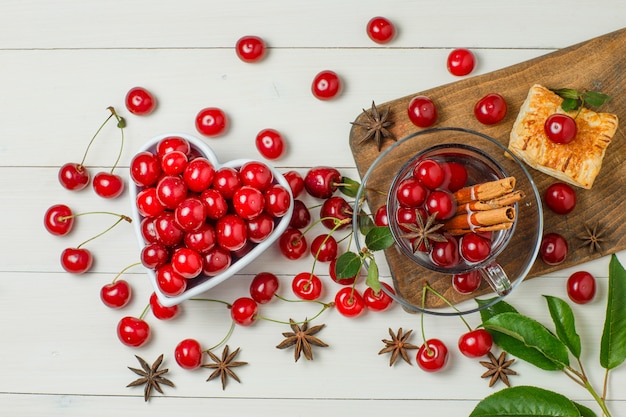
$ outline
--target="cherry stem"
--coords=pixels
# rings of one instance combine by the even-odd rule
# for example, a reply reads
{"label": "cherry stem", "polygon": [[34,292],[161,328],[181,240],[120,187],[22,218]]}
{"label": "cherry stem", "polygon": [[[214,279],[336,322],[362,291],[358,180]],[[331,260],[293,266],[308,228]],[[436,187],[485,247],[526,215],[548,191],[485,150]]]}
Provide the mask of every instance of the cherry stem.
{"label": "cherry stem", "polygon": [[120,129],[121,135],[121,142],[117,158],[110,172],[112,174],[115,169],[117,166],[121,158],[124,146],[124,134],[125,120],[116,113],[114,108],[112,106],[108,107],[108,108],[116,119],[118,123],[117,122],[117,127],[121,128]]}
{"label": "cherry stem", "polygon": [[[426,283],[425,282],[424,287],[425,289],[430,291],[443,301],[450,307],[456,311],[456,312],[460,313],[460,312],[456,306],[455,306],[440,293]],[[459,317],[463,322],[468,329],[469,331],[473,330],[472,328],[464,318],[463,316],[459,314]]]}
{"label": "cherry stem", "polygon": [[[302,303],[315,303],[321,305],[322,307],[320,311],[312,317],[303,321],[293,322],[298,325],[310,322],[319,317],[326,309],[334,307],[334,302],[325,303],[321,301],[315,300],[288,299],[281,296],[275,293],[274,296],[285,302]],[[260,319],[271,322],[282,324],[292,324],[289,322],[282,321],[280,320],[272,319],[260,316],[255,316],[256,319]]]}
{"label": "cherry stem", "polygon": [[129,265],[123,269],[116,275],[112,281],[112,283],[115,283],[118,278],[122,275],[128,270],[134,267],[142,264],[141,262],[137,262],[130,265]]}
{"label": "cherry stem", "polygon": [[80,244],[76,247],[78,249],[89,242],[105,234],[111,230],[116,226],[122,221],[125,220],[129,221],[130,220],[128,217],[124,216],[120,216],[120,218],[111,226],[102,232],[88,239]]}
{"label": "cherry stem", "polygon": [[217,299],[196,298],[191,298],[188,300],[193,301],[213,302],[224,304],[225,305],[230,309],[232,306],[231,304],[225,301]]}
{"label": "cherry stem", "polygon": [[108,107],[107,109],[111,111],[111,113],[100,126],[91,139],[84,153],[83,157],[81,161],[80,166],[83,166],[88,153],[90,148],[98,135],[100,132],[112,117],[116,114],[113,108],[114,107]]}
{"label": "cherry stem", "polygon": [[[345,224],[344,220],[340,220],[334,217],[324,217],[315,222],[316,223],[320,222],[323,220],[334,220],[334,226],[329,232],[318,249],[314,257],[314,260],[312,265],[311,272],[307,285],[309,285],[312,279],[317,261],[318,261],[318,257],[321,250],[324,245],[335,231],[344,224]],[[313,225],[311,225],[302,233],[303,237],[305,233],[310,230]],[[344,219],[348,221],[348,218]]]}
{"label": "cherry stem", "polygon": [[64,216],[57,217],[59,221],[64,221],[68,219],[73,218],[79,217],[84,215],[99,214],[104,214],[116,216],[130,223],[132,223],[132,219],[129,216],[117,213],[104,211],[93,211],[89,212],[86,212]]}
{"label": "cherry stem", "polygon": [[218,343],[211,347],[204,350],[206,352],[212,351],[212,350],[217,348],[224,344],[231,336],[233,332],[235,327],[235,323],[232,319],[230,327],[227,333]]}
{"label": "cherry stem", "polygon": [[148,313],[147,312],[151,307],[149,302],[143,310],[139,317],[140,320],[143,320],[144,316]]}
{"label": "cherry stem", "polygon": [[[428,355],[431,356],[435,353],[430,349],[430,348],[427,342],[424,329],[424,312],[422,311],[420,315],[420,323],[422,339]],[[425,284],[422,289],[422,309],[426,308],[425,307],[425,302],[427,287],[429,287]]]}

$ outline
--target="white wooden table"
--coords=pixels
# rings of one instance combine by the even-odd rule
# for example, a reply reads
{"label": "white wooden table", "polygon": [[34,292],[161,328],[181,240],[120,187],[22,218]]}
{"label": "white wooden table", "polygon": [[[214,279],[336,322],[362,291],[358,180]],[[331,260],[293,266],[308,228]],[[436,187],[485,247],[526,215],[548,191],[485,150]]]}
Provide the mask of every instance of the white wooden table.
{"label": "white wooden table", "polygon": [[[274,164],[281,170],[296,169],[303,173],[314,165],[335,165],[345,176],[358,177],[348,145],[349,123],[373,100],[380,103],[456,80],[445,68],[446,55],[454,47],[471,47],[480,62],[472,75],[487,73],[622,28],[626,22],[626,4],[621,0],[588,2],[570,0],[509,2],[489,1],[333,1],[301,2],[285,0],[249,1],[44,1],[0,1],[0,186],[2,191],[0,289],[0,411],[8,416],[202,415],[240,415],[307,416],[348,414],[361,416],[400,415],[467,416],[479,400],[503,387],[501,383],[490,389],[478,361],[464,358],[454,347],[464,327],[459,319],[426,316],[426,334],[443,339],[453,350],[446,370],[432,375],[401,362],[390,368],[387,356],[377,356],[389,328],[414,329],[413,343],[421,344],[419,317],[396,306],[390,311],[349,320],[330,310],[317,320],[327,326],[319,335],[331,347],[314,350],[315,360],[294,362],[292,351],[275,349],[288,326],[262,321],[246,328],[237,327],[227,344],[242,348],[238,358],[250,364],[237,370],[242,384],[231,380],[224,391],[218,381],[205,382],[210,370],[184,371],[174,362],[173,349],[182,338],[195,337],[208,347],[221,339],[229,327],[229,312],[218,305],[196,302],[185,303],[182,315],[172,322],[161,322],[147,315],[155,335],[147,346],[134,350],[120,344],[114,326],[123,315],[140,315],[152,290],[139,267],[126,276],[135,290],[133,301],[124,311],[109,310],[99,300],[99,289],[120,270],[138,259],[139,249],[129,225],[121,225],[89,246],[97,260],[92,271],[82,276],[67,275],[59,264],[59,252],[101,231],[111,219],[96,216],[81,218],[70,237],[51,237],[42,226],[43,212],[54,203],[66,203],[76,211],[99,210],[130,212],[128,195],[113,201],[102,200],[90,189],[77,193],[64,190],[55,178],[62,163],[79,160],[88,141],[107,114],[106,106],[115,106],[128,121],[121,173],[137,148],[150,137],[175,130],[195,134],[194,117],[198,110],[209,105],[223,108],[233,122],[226,136],[207,140],[222,160],[260,157],[252,144],[257,131],[270,126],[284,133],[290,152]],[[587,369],[594,384],[601,385],[603,373],[597,359],[606,298],[608,257],[580,266],[598,276],[599,291],[593,303],[575,308]],[[244,294],[254,273],[265,270],[279,274],[282,294],[289,297],[291,276],[311,268],[311,260],[285,261],[274,247],[233,279],[217,288],[210,297],[231,301]],[[550,319],[541,294],[565,297],[565,281],[572,269],[523,283],[507,301],[546,324]],[[135,353],[152,363],[162,352],[175,385],[144,404],[141,388],[125,388],[135,377],[126,366],[136,366]],[[560,392],[599,411],[588,394],[560,373],[546,373],[517,360],[512,385],[536,385]],[[321,102],[309,93],[312,76],[326,68],[339,73],[347,86],[337,100]],[[157,111],[146,118],[129,115],[123,102],[126,91],[137,84],[152,90],[160,101]],[[111,127],[95,142],[86,164],[95,171],[111,167],[117,153],[118,133]],[[249,65],[236,58],[233,47],[239,37],[252,34],[264,38],[271,48],[263,62]],[[374,44],[365,34],[366,21],[380,14],[395,22],[400,35],[387,47]],[[314,315],[315,307],[274,302],[261,308],[262,315],[284,320]],[[609,396],[614,416],[626,416],[626,368],[613,372]],[[317,274],[330,281],[324,266],[317,266]],[[336,288],[329,285],[324,298],[330,300]],[[383,279],[389,280],[389,272],[383,268]],[[479,317],[468,318],[476,326]]]}

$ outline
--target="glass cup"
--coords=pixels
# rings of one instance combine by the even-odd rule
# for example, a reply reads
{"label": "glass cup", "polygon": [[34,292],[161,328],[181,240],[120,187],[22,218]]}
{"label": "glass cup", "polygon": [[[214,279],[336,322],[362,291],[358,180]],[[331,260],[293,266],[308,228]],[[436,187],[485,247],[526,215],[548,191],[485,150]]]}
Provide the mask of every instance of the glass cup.
{"label": "glass cup", "polygon": [[[482,133],[460,128],[432,128],[414,133],[398,141],[383,151],[373,162],[363,176],[357,195],[357,209],[354,214],[353,225],[356,246],[359,251],[364,247],[364,238],[360,232],[360,220],[366,205],[371,213],[382,205],[387,205],[387,216],[395,244],[385,252],[396,294],[390,294],[407,309],[441,315],[451,315],[471,313],[490,306],[504,298],[527,276],[538,254],[543,228],[541,198],[530,174],[521,161],[507,150],[502,143]],[[453,265],[444,265],[433,261],[432,253],[422,250],[414,250],[411,240],[412,235],[398,222],[397,215],[400,205],[396,197],[396,190],[403,180],[410,177],[416,164],[425,159],[434,159],[442,164],[452,162],[464,166],[468,177],[467,186],[513,177],[515,181],[514,191],[522,193],[522,199],[510,205],[515,220],[508,224],[499,224],[489,232],[469,221],[464,227],[488,239],[490,246],[489,256],[477,262],[468,261],[461,255]],[[478,271],[482,278],[481,288],[471,294],[459,294],[452,286],[452,277],[456,274],[465,274]],[[471,298],[495,292],[495,296],[489,302],[478,305]],[[443,234],[447,240],[460,241],[467,230],[463,229],[462,234],[450,235],[447,231]],[[458,220],[463,222],[472,211],[458,211]]]}

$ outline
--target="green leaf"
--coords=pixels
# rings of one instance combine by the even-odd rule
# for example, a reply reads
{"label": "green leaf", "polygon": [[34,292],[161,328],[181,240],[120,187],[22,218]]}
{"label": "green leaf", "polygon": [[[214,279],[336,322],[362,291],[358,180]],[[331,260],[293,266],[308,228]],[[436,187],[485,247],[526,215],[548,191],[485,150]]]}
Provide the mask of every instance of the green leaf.
{"label": "green leaf", "polygon": [[626,271],[619,261],[616,255],[613,253],[609,265],[609,277],[606,313],[603,333],[601,340],[600,362],[601,366],[608,370],[616,367],[622,363],[626,358]]}
{"label": "green leaf", "polygon": [[518,313],[509,312],[499,314],[483,322],[483,327],[492,333],[494,342],[507,352],[544,370],[560,370],[569,365],[569,354],[566,346],[544,326],[533,319]]}
{"label": "green leaf", "polygon": [[575,318],[571,307],[563,300],[557,297],[544,295],[547,301],[549,311],[555,326],[557,336],[567,347],[576,358],[580,358],[581,350],[581,345],[580,336],[577,334],[575,326]]}
{"label": "green leaf", "polygon": [[342,177],[341,181],[341,185],[338,187],[340,192],[347,196],[352,198],[356,197],[360,183],[351,179],[347,177]]}
{"label": "green leaf", "polygon": [[369,231],[375,227],[375,223],[374,222],[369,215],[368,215],[362,210],[361,209],[359,213],[358,220],[359,230],[361,234],[365,236],[369,233]]}
{"label": "green leaf", "polygon": [[470,417],[483,417],[504,416],[527,417],[535,416],[552,417],[573,417],[581,415],[579,410],[574,403],[562,395],[554,392],[539,388],[530,386],[517,386],[519,387],[505,388],[483,399],[475,408],[470,415]]}
{"label": "green leaf", "polygon": [[552,91],[564,99],[573,99],[578,100],[580,96],[580,94],[577,90],[566,88],[562,88],[560,89],[551,89],[551,92]]}
{"label": "green leaf", "polygon": [[353,252],[348,251],[339,256],[335,265],[335,272],[338,279],[344,279],[353,277],[358,274],[362,266],[362,261],[361,257],[357,254]]}
{"label": "green leaf", "polygon": [[371,288],[377,295],[382,287],[379,280],[379,270],[375,260],[371,258],[368,269],[368,272],[366,281],[366,285]]}
{"label": "green leaf", "polygon": [[566,112],[568,112],[576,110],[580,107],[581,103],[578,99],[567,98],[566,97],[561,104],[561,108]]}
{"label": "green leaf", "polygon": [[[504,301],[499,301],[491,306],[483,309],[480,312],[481,318],[483,322],[494,316],[502,313],[511,312],[517,313],[517,310],[513,306],[509,304]],[[479,306],[483,306],[488,304],[492,302],[495,298],[485,300],[475,299]]]}
{"label": "green leaf", "polygon": [[576,408],[577,408],[580,415],[580,417],[597,417],[595,413],[590,409],[578,403],[574,402],[573,403]]}
{"label": "green leaf", "polygon": [[583,93],[582,97],[585,103],[595,107],[599,107],[605,103],[610,99],[610,96],[600,93],[593,91],[588,91]]}
{"label": "green leaf", "polygon": [[387,226],[375,226],[368,232],[365,238],[365,244],[367,248],[371,251],[376,251],[386,249],[390,247],[394,244],[394,240],[389,227]]}

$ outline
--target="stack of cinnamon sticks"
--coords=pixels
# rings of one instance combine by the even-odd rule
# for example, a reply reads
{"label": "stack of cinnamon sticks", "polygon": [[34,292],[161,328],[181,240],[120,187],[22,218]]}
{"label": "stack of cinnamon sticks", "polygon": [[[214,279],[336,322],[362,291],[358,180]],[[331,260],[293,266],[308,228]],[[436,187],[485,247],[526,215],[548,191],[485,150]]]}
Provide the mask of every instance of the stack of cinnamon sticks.
{"label": "stack of cinnamon sticks", "polygon": [[485,232],[511,229],[516,217],[515,203],[521,200],[524,196],[523,192],[515,189],[515,176],[501,179],[487,182],[463,188],[454,193],[457,204],[457,211],[455,216],[444,222],[444,228],[450,235],[461,235],[472,232]]}

